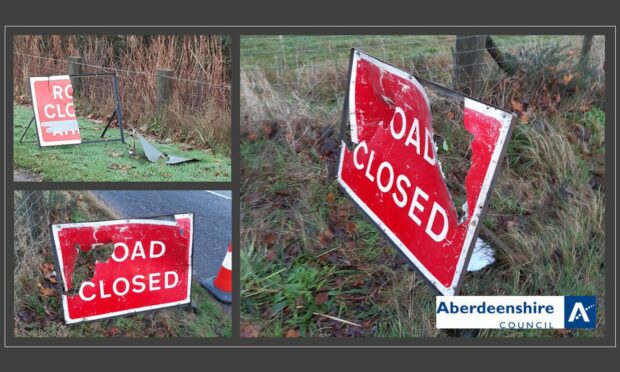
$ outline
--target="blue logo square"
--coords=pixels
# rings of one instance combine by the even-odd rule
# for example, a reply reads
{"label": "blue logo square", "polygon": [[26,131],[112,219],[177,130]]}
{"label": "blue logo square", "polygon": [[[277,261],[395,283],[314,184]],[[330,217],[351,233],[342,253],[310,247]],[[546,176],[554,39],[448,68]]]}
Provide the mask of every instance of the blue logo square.
{"label": "blue logo square", "polygon": [[596,296],[565,296],[564,301],[564,324],[566,329],[583,328],[596,328]]}

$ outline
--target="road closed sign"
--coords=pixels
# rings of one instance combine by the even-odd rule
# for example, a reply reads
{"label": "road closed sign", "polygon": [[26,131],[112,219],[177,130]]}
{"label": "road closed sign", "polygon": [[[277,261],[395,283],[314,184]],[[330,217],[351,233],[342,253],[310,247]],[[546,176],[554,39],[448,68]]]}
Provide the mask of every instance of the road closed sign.
{"label": "road closed sign", "polygon": [[[179,214],[170,219],[133,219],[51,225],[53,244],[61,279],[59,285],[62,291],[62,302],[66,324],[88,321],[190,303],[192,252],[193,214]],[[109,249],[109,256],[89,263],[91,271],[89,277],[81,278],[75,273],[88,271],[80,257],[95,253],[105,248]]]}
{"label": "road closed sign", "polygon": [[73,101],[73,90],[70,78],[67,74],[62,76],[36,77],[30,77],[30,83],[34,113],[39,143],[42,146],[48,146],[72,144],[77,144],[81,143],[81,138]]}
{"label": "road closed sign", "polygon": [[411,74],[354,49],[352,53],[351,68],[344,113],[350,129],[351,149],[343,142],[339,160],[338,181],[342,188],[429,282],[443,295],[451,295],[457,292],[477,235],[478,227],[503,150],[511,129],[512,114],[464,97],[464,127],[474,137],[471,146],[471,164],[463,185],[467,192],[464,215],[460,220],[446,184],[435,146],[430,101],[422,84]]}

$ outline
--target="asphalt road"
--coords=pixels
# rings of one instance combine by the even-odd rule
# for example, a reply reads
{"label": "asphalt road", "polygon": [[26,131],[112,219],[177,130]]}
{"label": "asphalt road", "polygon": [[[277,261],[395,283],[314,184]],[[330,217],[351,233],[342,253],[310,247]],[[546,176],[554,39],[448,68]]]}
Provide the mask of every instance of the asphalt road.
{"label": "asphalt road", "polygon": [[214,191],[197,190],[151,191],[134,190],[128,191],[117,191],[97,190],[93,193],[115,210],[123,218],[129,218],[148,217],[190,212],[194,213],[193,271],[193,280],[199,280],[217,275],[232,237],[231,232],[232,219],[231,212],[231,192],[218,190]]}

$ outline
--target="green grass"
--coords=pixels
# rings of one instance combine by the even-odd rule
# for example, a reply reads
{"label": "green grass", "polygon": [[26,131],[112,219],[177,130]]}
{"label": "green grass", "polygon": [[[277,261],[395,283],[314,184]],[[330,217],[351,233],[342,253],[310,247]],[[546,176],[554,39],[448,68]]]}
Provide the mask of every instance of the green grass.
{"label": "green grass", "polygon": [[[49,298],[42,300],[38,295],[31,295],[19,301],[20,307],[33,310],[38,318],[29,323],[21,322],[15,333],[15,337],[108,337],[112,336],[127,337],[231,337],[231,319],[210,296],[205,289],[197,285],[193,285],[191,297],[194,311],[187,306],[177,307],[90,322],[71,325],[66,325],[62,319],[61,306],[57,298]],[[47,313],[59,314],[51,319]]]}
{"label": "green grass", "polygon": [[[93,182],[120,181],[134,182],[141,181],[229,181],[231,177],[231,164],[229,155],[214,154],[210,151],[183,150],[181,145],[170,143],[166,144],[154,143],[161,152],[200,160],[198,162],[176,165],[167,165],[163,163],[151,163],[146,159],[138,140],[136,146],[139,157],[130,155],[129,151],[132,147],[133,140],[126,131],[125,144],[117,141],[112,142],[48,147],[39,148],[34,127],[30,128],[28,133],[24,139],[25,143],[18,142],[32,116],[32,107],[14,105],[14,166],[39,175],[43,181],[89,181]],[[97,138],[102,131],[105,123],[100,124],[80,117],[79,122],[81,135],[84,140]],[[111,128],[107,135],[118,138],[118,130]]]}
{"label": "green grass", "polygon": [[[50,265],[53,261],[47,228],[40,238],[33,240],[22,223],[15,227],[16,258],[15,285],[15,301],[14,336],[19,337],[109,337],[113,336],[130,337],[231,337],[231,318],[205,289],[196,284],[192,285],[191,296],[192,310],[186,306],[161,309],[154,311],[78,324],[68,325],[64,323],[62,307],[58,291],[47,293],[40,288],[56,288],[55,284],[46,277],[41,269],[42,265]],[[89,192],[46,191],[46,201],[50,209],[50,223],[118,218]]]}
{"label": "green grass", "polygon": [[[280,337],[294,335],[320,337],[364,336],[385,337],[445,337],[451,333],[435,329],[435,293],[410,267],[371,222],[340,192],[333,173],[338,153],[324,154],[322,133],[329,124],[337,128],[326,137],[337,141],[349,46],[357,46],[391,63],[435,71],[440,83],[450,83],[453,37],[415,36],[283,36],[250,36],[241,38],[242,94],[242,133],[246,133],[241,144],[241,323],[247,334]],[[576,77],[570,87],[557,83],[563,70],[550,63],[545,67],[558,72],[544,83],[527,78],[528,70],[511,78],[496,72],[480,98],[511,110],[511,99],[530,101],[532,109],[526,122],[518,121],[496,184],[491,194],[490,206],[483,222],[511,248],[506,252],[497,250],[495,263],[479,272],[466,274],[462,291],[465,295],[598,295],[598,329],[562,332],[551,330],[504,331],[484,330],[480,337],[598,337],[605,334],[605,256],[604,121],[601,85],[589,83],[598,79],[588,76]],[[446,120],[448,110],[457,111],[454,107],[432,100],[434,125],[444,171],[462,181],[466,174],[470,139],[461,128],[461,117]],[[565,53],[579,49],[544,47],[554,42],[579,46],[579,37],[493,36],[499,47],[506,46],[524,60],[543,61],[552,53]],[[558,93],[561,99],[552,110],[542,105],[543,96]],[[462,198],[454,182],[447,181],[457,205]],[[574,59],[562,57],[556,62],[569,69]],[[265,123],[276,123],[278,131],[266,130]]]}

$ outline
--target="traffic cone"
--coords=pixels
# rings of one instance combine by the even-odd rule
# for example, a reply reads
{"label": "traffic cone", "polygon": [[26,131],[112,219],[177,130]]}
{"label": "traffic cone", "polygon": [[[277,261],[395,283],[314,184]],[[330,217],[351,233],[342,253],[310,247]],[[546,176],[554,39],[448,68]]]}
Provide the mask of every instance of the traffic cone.
{"label": "traffic cone", "polygon": [[224,303],[230,304],[232,301],[232,245],[229,244],[227,252],[217,276],[200,281],[201,285],[207,289],[218,300]]}

